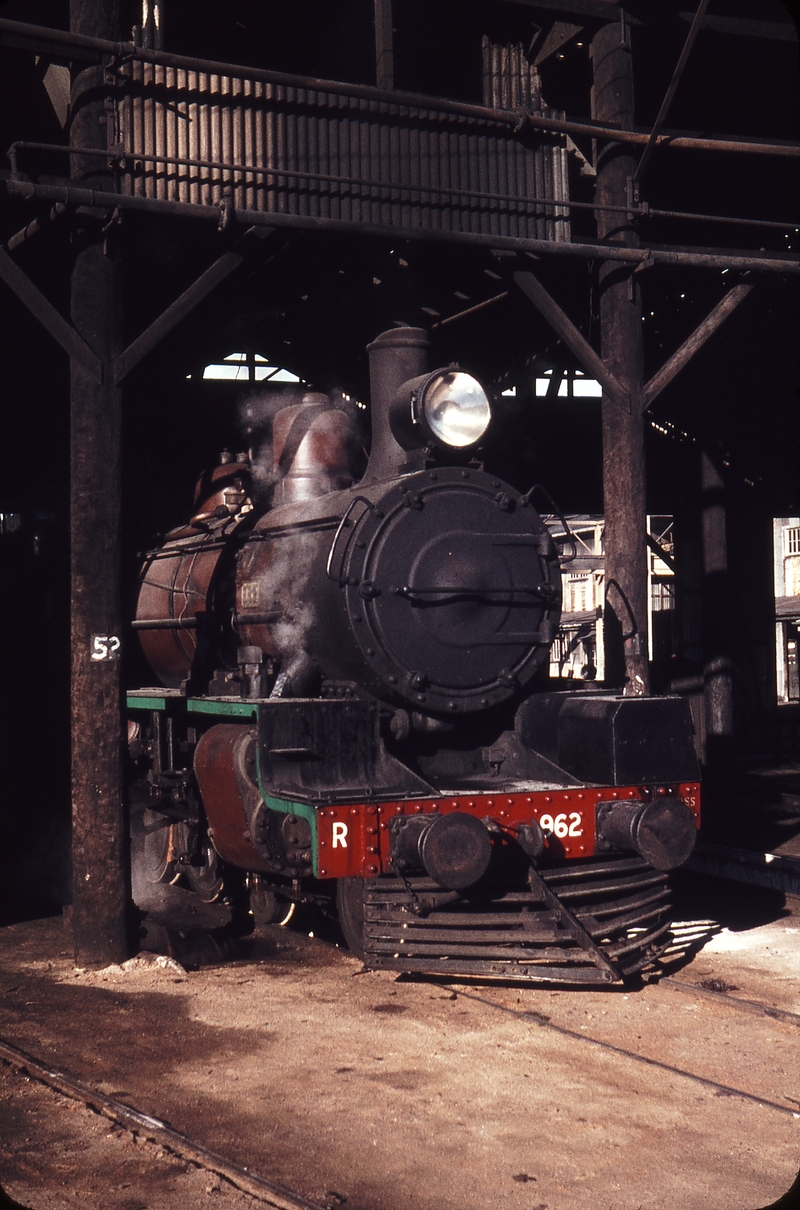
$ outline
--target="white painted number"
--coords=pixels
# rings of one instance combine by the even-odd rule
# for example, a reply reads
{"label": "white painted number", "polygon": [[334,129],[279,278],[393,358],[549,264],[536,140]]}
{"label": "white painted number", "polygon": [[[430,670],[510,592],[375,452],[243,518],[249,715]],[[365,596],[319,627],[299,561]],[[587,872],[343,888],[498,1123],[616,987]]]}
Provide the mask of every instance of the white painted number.
{"label": "white painted number", "polygon": [[538,819],[542,828],[546,833],[553,834],[559,838],[580,836],[583,834],[581,826],[582,820],[580,813],[573,812],[568,815],[562,812],[554,817],[548,814],[544,814]]}
{"label": "white painted number", "polygon": [[334,822],[332,828],[332,848],[340,847],[347,848],[347,843],[348,825],[342,822]]}
{"label": "white painted number", "polygon": [[119,637],[112,635],[91,635],[91,659],[94,661],[104,661],[116,659],[121,645]]}

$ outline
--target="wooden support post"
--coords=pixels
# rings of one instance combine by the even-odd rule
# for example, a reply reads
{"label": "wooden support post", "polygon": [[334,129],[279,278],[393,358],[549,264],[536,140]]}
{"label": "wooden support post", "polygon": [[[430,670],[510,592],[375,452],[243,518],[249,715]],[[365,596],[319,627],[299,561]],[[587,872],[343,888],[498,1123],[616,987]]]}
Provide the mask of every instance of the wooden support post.
{"label": "wooden support post", "polygon": [[[607,371],[625,388],[625,401],[603,390],[602,407],[605,538],[605,593],[604,632],[607,684],[622,685],[627,696],[648,693],[646,519],[643,421],[638,402],[643,380],[641,314],[638,280],[627,265],[606,261],[599,270],[599,297],[602,357]],[[592,41],[593,83],[593,119],[618,122],[625,129],[633,128],[634,114],[630,30],[625,19],[601,27]],[[625,143],[604,143],[598,156],[595,198],[599,205],[629,206],[629,192],[637,161]],[[601,238],[612,237],[634,248],[639,243],[632,218],[598,211],[598,233]]]}
{"label": "wooden support post", "polygon": [[394,87],[392,6],[392,0],[374,0],[374,6],[376,61],[376,86],[380,89],[392,91]]}
{"label": "wooden support post", "polygon": [[[72,659],[73,933],[76,964],[103,966],[129,957],[132,918],[127,820],[123,797],[122,724],[119,650],[122,637],[120,589],[121,396],[113,381],[113,367],[120,348],[120,282],[113,230],[92,219],[74,233],[75,254],[71,283],[71,317],[75,330],[103,363],[102,381],[88,372],[84,358],[71,358],[71,513]],[[102,81],[102,68],[90,67],[74,81],[71,141],[77,146],[106,147],[106,112],[102,98],[95,99],[90,86]],[[118,0],[70,0],[71,32],[111,39],[118,38]],[[73,177],[97,174],[97,160],[73,156]]]}
{"label": "wooden support post", "polygon": [[701,493],[703,580],[703,638],[706,763],[715,775],[724,771],[733,737],[733,696],[729,617],[731,604],[728,565],[725,487],[720,471],[706,451],[701,454]]}

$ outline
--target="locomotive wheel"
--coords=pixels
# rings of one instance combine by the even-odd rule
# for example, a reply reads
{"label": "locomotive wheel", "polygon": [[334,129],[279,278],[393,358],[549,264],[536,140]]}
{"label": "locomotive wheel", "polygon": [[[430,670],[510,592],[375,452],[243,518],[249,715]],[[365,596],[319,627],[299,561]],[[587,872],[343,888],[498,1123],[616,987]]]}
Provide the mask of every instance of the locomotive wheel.
{"label": "locomotive wheel", "polygon": [[186,825],[171,822],[169,818],[150,808],[143,810],[143,864],[145,877],[150,884],[174,883],[180,875],[181,870],[177,863],[179,857],[185,846]]}
{"label": "locomotive wheel", "polygon": [[354,955],[362,960],[364,959],[364,893],[365,883],[363,878],[352,877],[338,880],[336,891],[336,906],[341,929],[348,947]]}
{"label": "locomotive wheel", "polygon": [[256,925],[276,924],[282,926],[288,923],[294,913],[295,904],[284,896],[264,887],[259,877],[255,875],[251,878],[250,891],[250,908]]}
{"label": "locomotive wheel", "polygon": [[207,838],[203,843],[199,855],[202,860],[201,864],[188,864],[182,868],[192,891],[205,903],[213,903],[219,898],[223,888],[223,877],[220,858]]}

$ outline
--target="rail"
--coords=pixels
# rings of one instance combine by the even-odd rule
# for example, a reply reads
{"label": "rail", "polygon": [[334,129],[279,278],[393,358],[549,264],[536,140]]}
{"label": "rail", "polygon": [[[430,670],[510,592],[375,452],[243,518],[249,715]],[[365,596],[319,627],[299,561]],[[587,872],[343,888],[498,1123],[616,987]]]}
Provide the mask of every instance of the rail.
{"label": "rail", "polygon": [[235,1186],[275,1210],[325,1210],[318,1203],[314,1203],[192,1141],[163,1122],[100,1092],[45,1064],[7,1041],[0,1039],[0,1060],[69,1098],[80,1102],[126,1129],[158,1142],[172,1153],[228,1180]]}

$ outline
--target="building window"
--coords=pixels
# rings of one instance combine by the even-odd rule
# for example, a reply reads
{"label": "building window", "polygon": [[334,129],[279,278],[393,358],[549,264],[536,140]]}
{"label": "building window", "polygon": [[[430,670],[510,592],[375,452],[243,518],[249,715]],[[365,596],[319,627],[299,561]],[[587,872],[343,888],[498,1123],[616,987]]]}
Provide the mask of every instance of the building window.
{"label": "building window", "polygon": [[280,366],[270,365],[265,357],[258,354],[243,352],[231,353],[224,358],[223,362],[206,365],[203,372],[203,380],[229,380],[241,382],[260,382],[265,381],[287,383],[297,383],[301,381],[297,376]]}
{"label": "building window", "polygon": [[784,594],[789,597],[800,596],[800,558],[796,556],[786,558],[784,566]]}
{"label": "building window", "polygon": [[651,583],[651,606],[653,611],[671,610],[675,608],[675,590],[673,580],[656,579],[654,578]]}
{"label": "building window", "polygon": [[567,612],[585,612],[593,608],[592,589],[591,578],[587,575],[575,575],[569,577]]}
{"label": "building window", "polygon": [[[560,398],[573,397],[594,397],[598,398],[602,396],[602,386],[597,380],[588,378],[579,371],[574,372],[546,370],[543,377],[537,377],[535,381],[535,391],[537,398],[555,394]],[[556,378],[557,386],[552,381]]]}
{"label": "building window", "polygon": [[800,554],[800,527],[791,527],[786,530],[786,551],[788,555]]}
{"label": "building window", "polygon": [[551,662],[560,665],[566,657],[567,639],[563,631],[558,632],[551,648],[550,658]]}

